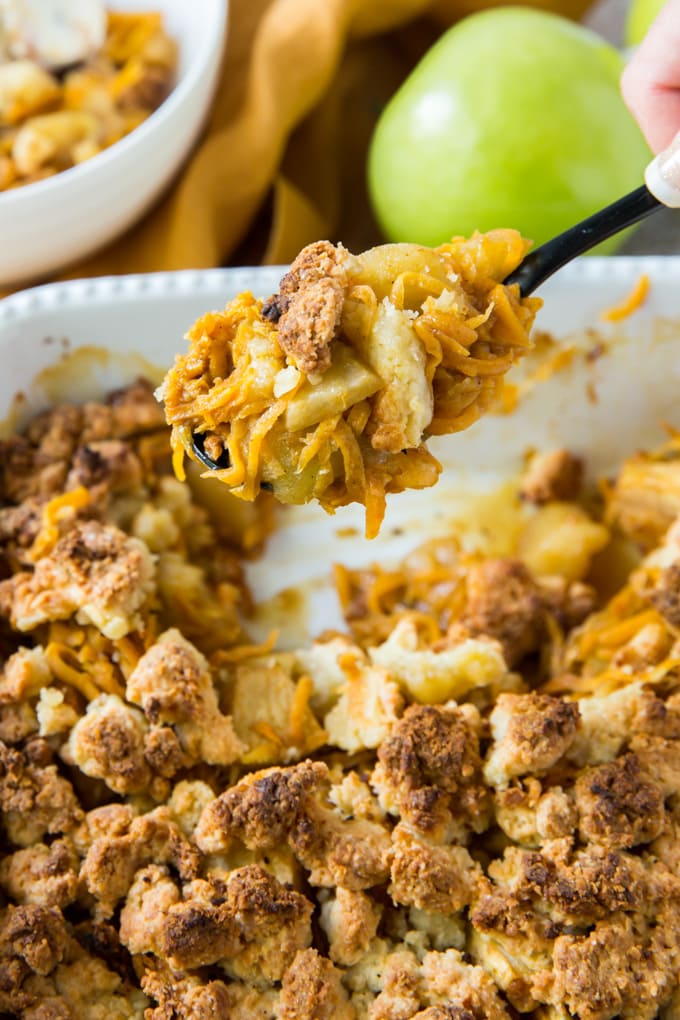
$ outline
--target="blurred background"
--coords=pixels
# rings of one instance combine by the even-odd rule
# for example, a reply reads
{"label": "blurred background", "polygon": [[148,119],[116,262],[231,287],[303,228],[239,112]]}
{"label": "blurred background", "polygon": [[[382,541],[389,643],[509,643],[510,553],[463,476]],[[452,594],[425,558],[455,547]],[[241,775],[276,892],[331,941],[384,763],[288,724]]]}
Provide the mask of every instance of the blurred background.
{"label": "blurred background", "polygon": [[[139,202],[133,227],[121,218],[116,239],[91,245],[89,254],[21,280],[24,285],[54,278],[234,265],[288,263],[308,242],[327,237],[357,251],[389,239],[433,244],[478,228],[515,227],[538,244],[639,185],[651,153],[619,96],[619,78],[626,59],[661,6],[662,0],[532,0],[525,7],[471,0],[229,0],[224,53],[206,123],[169,184],[160,178],[155,192],[148,179],[170,165],[151,135],[166,119],[166,137],[176,137],[169,113],[181,124],[183,115],[172,93],[147,122],[109,150],[55,178],[70,178],[76,196],[63,206],[74,223],[113,212],[107,189],[115,189],[114,202],[146,185],[152,198]],[[43,247],[50,189],[41,181],[0,192],[0,234],[13,222],[21,241],[33,230],[36,248]],[[680,215],[663,211],[604,250],[628,253],[680,253]],[[184,68],[186,6],[166,0],[156,4],[179,48],[179,92],[193,68]],[[203,10],[225,10],[223,0],[197,0],[194,21],[199,24]],[[111,181],[99,188],[95,175],[108,159]],[[114,169],[119,150],[128,154],[128,165],[117,174]],[[33,193],[42,200],[34,208],[18,204]],[[12,141],[3,124],[0,94],[0,140]]]}

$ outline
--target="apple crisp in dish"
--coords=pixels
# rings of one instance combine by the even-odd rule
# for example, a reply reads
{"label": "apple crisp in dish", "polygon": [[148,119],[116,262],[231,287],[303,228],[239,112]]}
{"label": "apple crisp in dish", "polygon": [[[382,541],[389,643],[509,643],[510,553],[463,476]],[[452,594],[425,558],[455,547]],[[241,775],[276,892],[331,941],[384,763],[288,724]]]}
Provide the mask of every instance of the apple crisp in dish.
{"label": "apple crisp in dish", "polygon": [[[210,520],[195,487],[173,477],[167,426],[149,385],[140,381],[98,403],[56,406],[0,445],[0,640],[4,662],[0,679],[0,1015],[35,1020],[513,1020],[521,1013],[535,1020],[674,1020],[680,1013],[680,537],[680,500],[658,495],[658,473],[677,473],[677,438],[658,454],[633,457],[597,499],[581,482],[581,462],[563,450],[535,456],[516,487],[521,524],[509,556],[464,551],[454,539],[428,542],[395,568],[336,569],[337,590],[347,626],[292,652],[248,639],[250,600],[242,568],[272,527],[270,495],[257,499],[247,528]],[[261,336],[273,338],[253,304]]]}
{"label": "apple crisp in dish", "polygon": [[245,292],[221,311],[204,316],[190,329],[188,354],[179,356],[160,389],[172,435],[178,477],[182,477],[184,453],[196,459],[193,441],[198,435],[212,462],[224,462],[214,474],[242,499],[252,500],[263,484],[280,502],[298,504],[315,499],[329,512],[354,501],[366,505],[366,537],[376,535],[385,512],[385,494],[434,485],[441,467],[425,446],[426,437],[461,431],[477,420],[499,395],[505,373],[530,347],[529,331],[541,302],[534,298],[520,299],[517,287],[504,287],[502,282],[519,263],[530,246],[513,230],[497,230],[430,249],[412,244],[382,245],[355,257],[340,245],[317,241],[303,250],[281,282],[279,292],[264,303]]}

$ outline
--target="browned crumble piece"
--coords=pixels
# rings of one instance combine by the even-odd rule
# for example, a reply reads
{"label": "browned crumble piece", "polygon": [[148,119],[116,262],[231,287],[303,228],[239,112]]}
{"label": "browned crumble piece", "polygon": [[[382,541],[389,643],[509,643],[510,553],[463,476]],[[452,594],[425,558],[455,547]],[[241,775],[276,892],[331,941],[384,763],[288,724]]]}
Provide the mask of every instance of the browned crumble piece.
{"label": "browned crumble piece", "polygon": [[323,374],[331,365],[331,344],[339,331],[344,299],[344,287],[334,279],[321,279],[305,285],[290,298],[287,309],[279,321],[278,339],[279,345],[298,369],[308,375]]}
{"label": "browned crumble piece", "polygon": [[197,879],[185,886],[181,893],[162,868],[150,867],[138,875],[128,897],[121,920],[121,939],[132,953],[154,952],[176,969],[190,969],[219,963],[234,977],[259,984],[280,980],[298,950],[309,946],[312,937],[310,921],[313,905],[301,894],[285,886],[259,866],[250,865],[232,871],[223,879],[212,876],[209,880]]}
{"label": "browned crumble piece", "polygon": [[25,435],[30,442],[38,447],[40,458],[44,460],[66,460],[71,457],[81,431],[83,423],[82,409],[74,405],[61,404],[34,417],[27,427]]}
{"label": "browned crumble piece", "polygon": [[38,732],[38,723],[35,711],[27,701],[14,704],[0,705],[0,742],[10,745],[20,743],[32,734]]}
{"label": "browned crumble piece", "polygon": [[472,924],[483,931],[499,930],[509,933],[522,931],[521,904],[532,913],[537,908],[536,921],[549,920],[559,925],[568,924],[588,925],[621,911],[653,914],[659,904],[680,894],[680,886],[670,871],[652,860],[622,851],[615,851],[593,845],[571,852],[571,840],[554,840],[538,852],[511,847],[489,867],[489,876],[497,885],[490,893],[482,897],[471,913]]}
{"label": "browned crumble piece", "polygon": [[276,322],[286,311],[292,297],[305,286],[326,279],[332,279],[344,284],[346,277],[346,272],[343,263],[344,252],[341,246],[336,246],[328,241],[318,241],[307,245],[298,255],[291,265],[290,269],[281,279],[278,293],[274,295],[264,304],[264,315]]}
{"label": "browned crumble piece", "polygon": [[662,831],[664,824],[664,799],[661,789],[642,769],[638,757],[631,752],[612,762],[586,769],[579,776],[576,783],[576,804],[579,814],[579,828],[582,839],[614,849],[629,848],[652,841]]}
{"label": "browned crumble piece", "polygon": [[100,487],[112,492],[140,489],[143,483],[142,466],[130,443],[120,439],[106,439],[79,446],[75,451],[65,485],[67,490],[82,486],[90,490],[101,491]]}
{"label": "browned crumble piece", "polygon": [[389,878],[390,837],[384,827],[363,819],[344,819],[316,802],[307,816],[303,816],[289,837],[289,845],[300,862],[310,872],[309,880],[312,885],[325,886],[343,886],[352,890],[368,889],[383,883]]}
{"label": "browned crumble piece", "polygon": [[598,922],[588,935],[561,935],[555,941],[552,973],[536,975],[535,984],[538,1000],[566,1007],[572,1015],[584,1020],[608,1020],[621,1015],[635,1020],[653,1020],[668,1001],[677,985],[677,920],[678,900],[671,904],[661,905],[653,924],[649,925],[644,920],[618,916]]}
{"label": "browned crumble piece", "polygon": [[145,968],[141,980],[142,989],[159,1004],[146,1010],[145,1020],[205,1020],[213,1020],[229,1016],[230,996],[226,985],[220,980],[203,981],[200,977],[179,972],[173,972],[164,962],[147,959],[144,964]]}
{"label": "browned crumble piece", "polygon": [[3,957],[7,952],[24,961],[28,968],[39,975],[48,975],[67,954],[71,941],[60,910],[36,905],[9,906],[7,909],[0,923],[0,944]]}
{"label": "browned crumble piece", "polygon": [[353,890],[366,889],[384,882],[389,876],[390,837],[383,826],[364,819],[345,819],[326,803],[330,782],[327,766],[323,763],[306,761],[286,768],[272,768],[246,777],[206,807],[193,836],[203,852],[215,852],[227,847],[234,836],[251,849],[265,849],[278,846],[285,840],[301,864],[310,871],[309,881],[314,885],[329,886],[340,885]]}
{"label": "browned crumble piece", "polygon": [[558,449],[533,455],[521,483],[520,493],[522,498],[532,503],[541,504],[556,501],[571,501],[578,497],[582,484],[584,467],[582,459],[575,456],[565,449]]}
{"label": "browned crumble piece", "polygon": [[[665,701],[660,698],[650,688],[642,689],[641,695],[635,706],[635,715],[632,722],[632,735],[631,744],[639,739],[644,741],[649,737],[667,740],[680,740],[680,702],[677,695],[672,695]],[[671,750],[672,745],[664,743],[660,751]]]}
{"label": "browned crumble piece", "polygon": [[122,794],[130,794],[147,790],[151,782],[151,772],[145,757],[145,740],[148,728],[142,713],[126,704],[116,695],[102,695],[89,704],[85,715],[81,717],[71,731],[68,743],[68,757],[85,775],[103,780],[112,791]]}
{"label": "browned crumble piece", "polygon": [[679,739],[668,739],[662,736],[657,736],[647,732],[634,732],[628,744],[630,751],[634,752],[643,770],[661,790],[663,798],[671,798],[680,793],[680,757],[678,753],[680,743]]}
{"label": "browned crumble piece", "polygon": [[378,1020],[392,1020],[392,1018],[410,1018],[416,1014],[422,1005],[420,991],[420,975],[415,957],[410,951],[396,950],[387,957],[380,973],[380,991],[373,1003],[370,1014]]}
{"label": "browned crumble piece", "polygon": [[435,913],[450,914],[457,912],[477,899],[482,882],[482,874],[479,864],[474,861],[464,847],[433,845],[420,835],[410,830],[404,823],[400,823],[393,832],[390,894],[394,902]]}
{"label": "browned crumble piece", "polygon": [[115,837],[128,833],[131,825],[137,814],[130,804],[110,803],[91,810],[86,813],[81,825],[74,832],[72,837],[80,855],[85,856],[95,840],[106,836]]}
{"label": "browned crumble piece", "polygon": [[281,1005],[280,1020],[356,1020],[356,1011],[349,1001],[341,982],[341,972],[336,969],[331,961],[323,957],[314,949],[306,949],[297,953],[290,966],[283,977],[281,992]]}
{"label": "browned crumble piece", "polygon": [[111,393],[107,397],[104,407],[111,415],[111,423],[106,435],[89,437],[87,433],[93,424],[88,413],[93,405],[86,405],[84,409],[84,428],[82,440],[88,442],[92,439],[103,438],[127,439],[143,433],[165,428],[165,419],[162,407],[154,397],[154,388],[148,380],[140,378],[133,384]]}
{"label": "browned crumble piece", "polygon": [[183,881],[189,881],[197,875],[200,856],[196,848],[188,841],[179,828],[171,819],[167,808],[162,807],[131,820],[125,831],[97,833],[90,844],[81,868],[80,876],[87,889],[96,899],[96,915],[103,920],[111,916],[116,906],[127,894],[138,870],[150,864],[171,865]]}
{"label": "browned crumble piece", "polygon": [[542,839],[548,840],[558,839],[572,835],[577,825],[577,811],[571,794],[558,786],[549,788],[543,796],[539,799],[536,810],[536,821],[538,833]]}
{"label": "browned crumble piece", "polygon": [[159,957],[163,955],[163,939],[169,908],[181,900],[181,893],[175,881],[171,878],[167,867],[152,864],[137,871],[135,875],[120,914],[120,938],[123,946],[134,956],[151,953]]}
{"label": "browned crumble piece", "polygon": [[381,908],[365,893],[337,887],[334,895],[322,902],[320,922],[328,940],[330,957],[333,962],[347,966],[358,963],[367,950],[376,933],[381,914]]}
{"label": "browned crumble piece", "polygon": [[3,815],[3,824],[8,837],[15,845],[27,847],[41,840],[46,833],[53,835],[71,831],[83,816],[71,784],[59,775],[54,764],[43,767],[32,764],[29,752],[11,748],[0,742],[0,809]]}
{"label": "browned crumble piece", "polygon": [[296,367],[306,374],[320,374],[327,370],[331,361],[330,347],[339,330],[346,285],[346,273],[343,265],[345,253],[341,246],[337,247],[326,241],[320,241],[309,245],[297,256],[289,271],[282,279],[279,292],[265,304],[263,311],[264,316],[278,323],[278,343]]}
{"label": "browned crumble piece", "polygon": [[580,715],[578,704],[559,698],[533,692],[528,694],[501,693],[497,699],[489,720],[494,741],[484,767],[484,775],[488,784],[503,788],[510,779],[530,773],[541,775],[549,769],[569,750],[579,727]]}
{"label": "browned crumble piece", "polygon": [[0,545],[15,558],[19,564],[28,564],[32,562],[28,553],[42,526],[42,514],[43,502],[39,499],[34,497],[25,500],[17,506],[8,506],[0,508]]}
{"label": "browned crumble piece", "polygon": [[235,837],[252,849],[264,849],[279,844],[287,838],[288,832],[296,826],[316,788],[327,781],[327,767],[321,762],[306,761],[288,768],[275,767],[247,777],[212,801],[204,810],[195,834],[196,841],[205,854],[228,848],[231,839]]}
{"label": "browned crumble piece", "polygon": [[659,577],[652,589],[649,596],[652,603],[665,619],[674,627],[680,627],[680,562],[675,562],[661,570]]}
{"label": "browned crumble piece", "polygon": [[460,622],[472,636],[491,636],[500,642],[508,666],[512,667],[528,654],[537,650],[545,637],[545,599],[540,588],[526,567],[519,560],[505,559],[489,559],[470,565],[466,575],[467,599],[465,609]]}
{"label": "browned crumble piece", "polygon": [[15,435],[5,440],[0,440],[0,491],[4,500],[10,503],[19,504],[28,499],[33,498],[40,502],[48,499],[63,490],[67,468],[65,462],[60,460],[52,461],[40,458],[38,450],[24,437]]}
{"label": "browned crumble piece", "polygon": [[48,684],[52,675],[41,648],[20,648],[17,652],[10,656],[4,665],[0,679],[0,704],[23,701],[36,695],[42,687]]}
{"label": "browned crumble piece", "polygon": [[371,779],[384,808],[436,841],[440,840],[446,829],[482,831],[487,826],[489,806],[488,792],[482,782],[478,737],[460,708],[411,705],[378,750],[378,762]]}
{"label": "browned crumble piece", "polygon": [[0,865],[0,887],[17,903],[62,908],[75,901],[79,892],[78,876],[80,860],[70,839],[57,839],[49,845],[41,843],[19,850],[3,859]]}
{"label": "browned crumble piece", "polygon": [[101,630],[104,635],[113,639],[122,637],[133,628],[135,614],[153,589],[154,565],[147,547],[137,539],[128,536],[118,528],[93,521],[77,522],[70,531],[58,541],[52,552],[39,560],[33,573],[21,572],[0,583],[0,612],[11,619],[12,626],[21,631],[29,631],[48,621],[66,619],[77,612]]}
{"label": "browned crumble piece", "polygon": [[142,708],[151,725],[165,724],[173,727],[179,740],[182,750],[192,764],[200,762],[228,765],[238,759],[244,749],[234,731],[231,718],[221,713],[208,663],[204,656],[174,628],[162,634],[151,648],[142,656],[128,680],[126,694],[128,700]]}
{"label": "browned crumble piece", "polygon": [[476,1020],[475,1015],[463,1007],[445,1005],[445,1006],[438,1005],[429,1007],[419,1012],[412,1017],[411,1020]]}
{"label": "browned crumble piece", "polygon": [[178,737],[173,729],[168,726],[151,726],[145,736],[144,741],[144,757],[150,768],[159,776],[170,779],[181,769],[187,767],[190,763],[190,759],[183,751]]}

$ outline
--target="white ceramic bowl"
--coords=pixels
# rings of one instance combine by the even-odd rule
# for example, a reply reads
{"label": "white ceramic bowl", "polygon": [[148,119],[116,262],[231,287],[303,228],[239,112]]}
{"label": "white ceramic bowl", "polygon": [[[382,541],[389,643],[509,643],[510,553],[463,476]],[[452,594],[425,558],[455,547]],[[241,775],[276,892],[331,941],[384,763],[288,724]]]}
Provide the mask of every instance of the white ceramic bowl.
{"label": "white ceramic bowl", "polygon": [[194,144],[204,123],[217,82],[224,47],[229,0],[107,0],[108,8],[162,10],[166,28],[179,44],[178,82],[167,100],[136,130],[92,159],[43,181],[0,193],[0,287],[16,285],[51,274],[100,248],[127,229],[144,214],[176,174]]}

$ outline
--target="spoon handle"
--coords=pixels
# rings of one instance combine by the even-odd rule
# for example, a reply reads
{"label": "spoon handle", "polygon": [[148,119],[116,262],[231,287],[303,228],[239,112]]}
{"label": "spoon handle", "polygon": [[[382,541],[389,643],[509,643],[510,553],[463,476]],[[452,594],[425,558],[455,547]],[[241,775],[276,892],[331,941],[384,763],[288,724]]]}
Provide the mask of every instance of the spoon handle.
{"label": "spoon handle", "polygon": [[680,131],[669,146],[655,157],[646,169],[644,185],[532,251],[506,280],[506,284],[518,283],[521,296],[528,296],[558,269],[577,256],[589,250],[608,238],[663,207],[680,208]]}
{"label": "spoon handle", "polygon": [[506,278],[505,285],[518,284],[521,295],[525,297],[531,294],[548,278],[569,261],[591,249],[606,239],[639,221],[662,207],[662,203],[644,185],[560,234],[529,253],[515,271]]}

